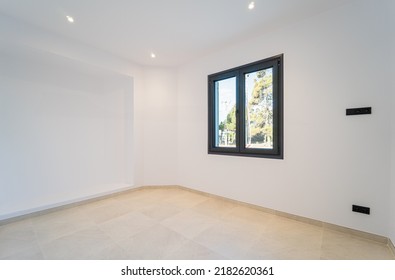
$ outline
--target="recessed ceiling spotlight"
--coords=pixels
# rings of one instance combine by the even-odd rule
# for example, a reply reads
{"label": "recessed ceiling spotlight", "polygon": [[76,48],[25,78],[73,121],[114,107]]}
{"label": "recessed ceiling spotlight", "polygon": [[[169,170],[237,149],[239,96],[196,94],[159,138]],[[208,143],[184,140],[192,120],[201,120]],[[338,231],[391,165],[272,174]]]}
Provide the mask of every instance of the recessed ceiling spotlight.
{"label": "recessed ceiling spotlight", "polygon": [[248,5],[248,9],[252,10],[253,9],[255,8],[255,4],[253,1],[249,3],[251,4]]}
{"label": "recessed ceiling spotlight", "polygon": [[156,54],[155,53],[151,53],[150,57],[151,55],[151,58],[156,58]]}
{"label": "recessed ceiling spotlight", "polygon": [[71,23],[75,22],[74,21],[73,17],[69,16],[66,16],[67,20]]}

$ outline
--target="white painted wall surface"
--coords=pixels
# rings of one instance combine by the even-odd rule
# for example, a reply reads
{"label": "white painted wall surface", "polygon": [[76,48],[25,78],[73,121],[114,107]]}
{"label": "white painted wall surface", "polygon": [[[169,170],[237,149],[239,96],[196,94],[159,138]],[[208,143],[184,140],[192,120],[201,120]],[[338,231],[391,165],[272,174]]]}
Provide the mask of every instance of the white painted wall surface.
{"label": "white painted wall surface", "polygon": [[[389,215],[390,157],[390,89],[387,77],[389,48],[387,2],[367,1],[354,1],[353,3],[247,41],[231,46],[186,65],[179,70],[178,89],[178,120],[179,124],[178,157],[179,184],[200,190],[286,212],[369,232],[387,236]],[[212,155],[207,155],[207,75],[275,55],[284,53],[285,85],[285,160],[280,160]],[[345,117],[346,107],[372,106],[374,114],[367,116]],[[371,207],[371,216],[351,212],[352,203]]]}
{"label": "white painted wall surface", "polygon": [[143,84],[142,71],[141,66],[130,62],[106,52],[80,42],[73,41],[68,38],[63,37],[38,27],[30,25],[0,13],[0,32],[2,42],[11,42],[19,46],[28,46],[31,48],[56,55],[60,58],[62,57],[63,61],[69,59],[93,66],[104,71],[108,71],[128,76],[133,78],[133,101],[134,109],[131,113],[133,121],[133,130],[132,139],[129,144],[132,146],[128,153],[133,155],[129,166],[132,166],[132,171],[128,174],[133,174],[135,186],[141,186],[143,183],[143,165],[139,163],[143,162],[144,152],[142,149],[138,148],[143,141],[143,135],[142,131],[144,114],[142,105],[144,101]]}
{"label": "white painted wall surface", "polygon": [[2,59],[0,81],[0,128],[1,134],[0,181],[1,191],[0,216],[5,216],[38,208],[104,193],[131,186],[133,178],[129,176],[126,166],[130,160],[127,156],[128,147],[126,131],[127,118],[132,110],[132,103],[128,109],[124,103],[132,97],[132,80],[95,69],[76,61],[63,61],[55,55],[20,47],[15,54],[15,48],[9,52],[0,54]]}
{"label": "white painted wall surface", "polygon": [[170,68],[162,68],[148,67],[143,70],[144,76],[144,85],[143,110],[143,143],[138,147],[144,151],[143,163],[142,161],[144,176],[144,185],[171,185],[177,183],[177,87],[177,76],[175,70]]}
{"label": "white painted wall surface", "polygon": [[392,99],[391,105],[391,133],[392,131],[391,153],[392,157],[391,158],[391,193],[389,199],[390,209],[391,211],[389,223],[389,236],[395,245],[395,109],[394,111],[395,105],[395,51],[395,1],[388,0],[391,4],[390,11],[390,19],[391,17],[390,26],[390,30],[389,35],[391,39],[391,58],[390,56],[391,68],[390,75],[387,75],[392,83],[392,87],[390,91]]}
{"label": "white painted wall surface", "polygon": [[[138,170],[133,143],[139,140],[134,135],[133,125],[135,114],[133,107],[135,88],[140,94],[141,84],[135,83],[131,75],[139,75],[139,68],[120,61],[110,55],[33,27],[16,22],[8,18],[0,17],[0,21],[5,24],[0,29],[2,36],[0,46],[0,197],[0,220],[46,208],[118,191],[122,189],[132,187],[135,183],[134,171]],[[59,51],[61,46],[70,53]]]}

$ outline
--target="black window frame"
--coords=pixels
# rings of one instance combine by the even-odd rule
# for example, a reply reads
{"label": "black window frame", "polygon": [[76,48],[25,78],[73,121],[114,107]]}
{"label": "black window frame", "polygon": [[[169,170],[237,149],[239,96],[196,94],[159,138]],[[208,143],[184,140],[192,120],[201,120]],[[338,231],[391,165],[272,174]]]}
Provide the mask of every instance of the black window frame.
{"label": "black window frame", "polygon": [[[277,159],[284,159],[283,118],[283,73],[284,55],[280,54],[272,57],[230,69],[216,73],[208,75],[208,153],[213,154],[237,156],[257,157]],[[273,149],[260,149],[246,148],[245,141],[245,95],[244,91],[245,87],[245,74],[264,69],[273,67]],[[237,78],[236,79],[236,147],[220,147],[216,146],[215,116],[216,112],[215,89],[215,83],[222,80],[233,77]]]}

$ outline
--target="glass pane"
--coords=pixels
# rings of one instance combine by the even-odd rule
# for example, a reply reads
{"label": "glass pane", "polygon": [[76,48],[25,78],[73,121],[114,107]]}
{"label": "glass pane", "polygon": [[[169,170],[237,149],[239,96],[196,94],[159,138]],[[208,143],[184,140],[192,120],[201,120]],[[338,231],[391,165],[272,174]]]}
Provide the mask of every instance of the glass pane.
{"label": "glass pane", "polygon": [[215,108],[216,112],[215,121],[215,137],[216,141],[215,143],[216,147],[236,147],[236,77],[229,78],[215,82]]}
{"label": "glass pane", "polygon": [[245,75],[245,92],[246,96],[245,111],[246,112],[245,116],[246,148],[263,149],[273,149],[273,68],[269,68],[246,74]]}

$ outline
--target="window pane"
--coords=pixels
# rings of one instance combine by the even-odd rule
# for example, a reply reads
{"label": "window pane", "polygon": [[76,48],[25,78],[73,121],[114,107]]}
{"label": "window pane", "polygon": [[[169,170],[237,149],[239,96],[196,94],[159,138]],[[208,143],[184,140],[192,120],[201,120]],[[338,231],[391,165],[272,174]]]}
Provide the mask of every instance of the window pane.
{"label": "window pane", "polygon": [[236,147],[236,77],[229,78],[215,82],[215,108],[216,112],[215,121],[215,143],[216,147]]}
{"label": "window pane", "polygon": [[269,68],[246,74],[245,75],[245,92],[246,96],[245,111],[245,132],[246,148],[263,149],[273,149],[273,68]]}

